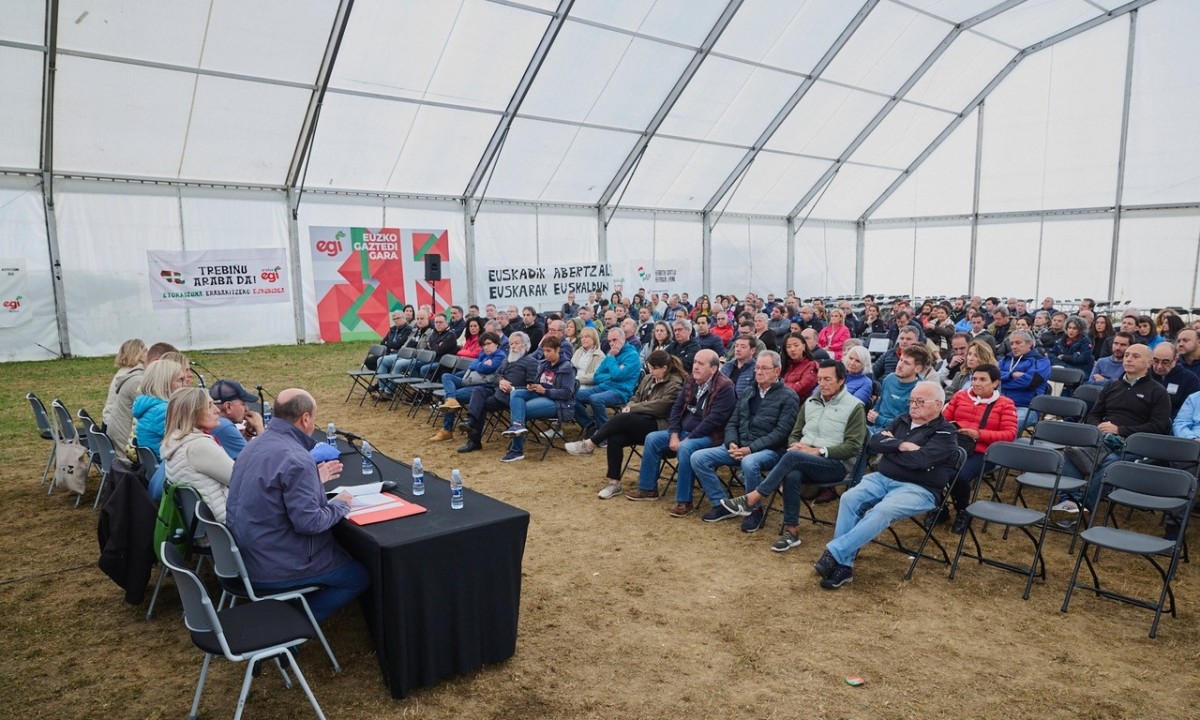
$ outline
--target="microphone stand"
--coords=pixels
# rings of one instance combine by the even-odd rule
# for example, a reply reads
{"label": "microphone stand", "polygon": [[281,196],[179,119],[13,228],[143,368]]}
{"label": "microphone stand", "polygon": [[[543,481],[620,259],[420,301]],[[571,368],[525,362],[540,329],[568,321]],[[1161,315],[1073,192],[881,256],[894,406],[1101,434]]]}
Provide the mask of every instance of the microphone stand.
{"label": "microphone stand", "polygon": [[[196,360],[189,357],[189,362],[192,368],[199,368],[210,375],[209,376],[214,378],[214,383],[222,379],[219,375]],[[198,372],[193,369],[192,371],[200,378],[201,387],[205,387],[203,376]]]}
{"label": "microphone stand", "polygon": [[[373,458],[368,458],[363,452],[360,446],[355,444],[356,440],[370,441],[355,434],[339,430],[335,434],[341,436],[354,452],[361,457],[366,460],[373,466],[381,481],[383,481],[383,476],[382,469]],[[373,450],[376,446],[372,445]]]}

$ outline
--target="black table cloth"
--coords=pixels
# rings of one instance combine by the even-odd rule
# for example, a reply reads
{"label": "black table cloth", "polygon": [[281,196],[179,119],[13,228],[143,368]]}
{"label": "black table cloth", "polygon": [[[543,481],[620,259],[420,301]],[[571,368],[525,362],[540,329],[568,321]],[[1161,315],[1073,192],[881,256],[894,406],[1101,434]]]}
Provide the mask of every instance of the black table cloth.
{"label": "black table cloth", "polygon": [[529,519],[529,513],[466,488],[463,509],[451,510],[449,482],[425,469],[426,494],[416,498],[411,493],[411,468],[376,451],[373,456],[378,471],[363,477],[360,458],[345,442],[338,442],[345,468],[336,485],[353,485],[390,479],[398,484],[394,494],[427,508],[426,513],[364,526],[342,521],[333,531],[344,548],[368,569],[372,583],[360,600],[385,682],[394,697],[405,698],[414,687],[432,685],[447,676],[474,671],[484,664],[504,661],[515,653],[519,609],[522,559]]}

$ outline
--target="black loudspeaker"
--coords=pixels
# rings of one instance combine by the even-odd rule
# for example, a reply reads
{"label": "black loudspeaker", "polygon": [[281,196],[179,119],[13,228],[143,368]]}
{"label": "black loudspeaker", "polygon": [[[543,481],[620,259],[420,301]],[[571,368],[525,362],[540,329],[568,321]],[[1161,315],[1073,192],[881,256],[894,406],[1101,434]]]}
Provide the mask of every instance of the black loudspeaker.
{"label": "black loudspeaker", "polygon": [[438,281],[442,280],[441,256],[437,254],[427,254],[424,256],[425,266],[425,281]]}

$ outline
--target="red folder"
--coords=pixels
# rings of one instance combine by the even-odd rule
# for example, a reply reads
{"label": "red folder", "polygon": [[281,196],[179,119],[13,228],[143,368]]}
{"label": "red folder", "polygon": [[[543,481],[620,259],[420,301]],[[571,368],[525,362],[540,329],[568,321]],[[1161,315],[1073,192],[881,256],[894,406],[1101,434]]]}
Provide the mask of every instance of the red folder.
{"label": "red folder", "polygon": [[428,511],[425,507],[404,500],[390,493],[383,493],[394,498],[396,502],[381,506],[377,509],[368,508],[352,514],[347,517],[350,522],[362,526],[423,513]]}

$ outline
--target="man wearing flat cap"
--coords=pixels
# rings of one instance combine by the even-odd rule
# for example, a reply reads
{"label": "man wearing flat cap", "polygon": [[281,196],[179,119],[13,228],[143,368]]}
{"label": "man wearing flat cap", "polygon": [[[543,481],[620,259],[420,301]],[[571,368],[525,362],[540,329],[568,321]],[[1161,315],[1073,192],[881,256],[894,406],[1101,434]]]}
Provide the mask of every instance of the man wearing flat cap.
{"label": "man wearing flat cap", "polygon": [[257,397],[246,390],[241,384],[234,380],[218,380],[209,390],[210,395],[216,404],[220,415],[219,424],[211,433],[228,455],[235,460],[250,440],[263,432],[263,420],[259,413],[249,409],[248,404],[257,401]]}

